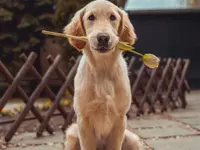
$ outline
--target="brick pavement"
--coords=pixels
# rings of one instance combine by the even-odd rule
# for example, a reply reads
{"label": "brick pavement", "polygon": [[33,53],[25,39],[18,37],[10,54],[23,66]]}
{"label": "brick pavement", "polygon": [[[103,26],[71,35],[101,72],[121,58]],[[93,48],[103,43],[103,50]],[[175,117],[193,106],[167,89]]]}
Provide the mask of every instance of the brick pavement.
{"label": "brick pavement", "polygon": [[[135,118],[128,121],[128,128],[140,136],[142,145],[142,150],[200,150],[200,91],[194,91],[189,95],[187,97],[189,105],[186,109],[182,109],[176,110],[172,112],[168,112],[164,114],[152,115],[144,116],[139,118]],[[23,132],[15,136],[13,140],[8,144],[6,145],[3,140],[0,140],[0,149],[11,150],[60,150],[64,149],[63,145],[64,137],[63,133],[59,129],[52,137],[47,134],[41,138],[35,138],[35,132]]]}

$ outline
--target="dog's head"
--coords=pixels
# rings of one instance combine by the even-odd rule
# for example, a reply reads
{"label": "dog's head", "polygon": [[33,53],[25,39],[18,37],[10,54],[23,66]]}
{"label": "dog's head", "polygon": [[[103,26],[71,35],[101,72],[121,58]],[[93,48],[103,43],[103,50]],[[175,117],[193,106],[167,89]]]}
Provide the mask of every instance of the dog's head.
{"label": "dog's head", "polygon": [[116,6],[110,2],[105,0],[97,0],[90,3],[76,13],[69,24],[64,28],[64,33],[76,36],[87,36],[88,40],[88,42],[87,43],[82,41],[77,40],[69,39],[70,44],[76,48],[76,49],[81,50],[88,44],[89,47],[91,51],[99,52],[100,53],[104,53],[115,50],[115,47],[119,40],[132,44],[135,42],[136,36],[134,29],[130,21],[126,12],[120,9]]}

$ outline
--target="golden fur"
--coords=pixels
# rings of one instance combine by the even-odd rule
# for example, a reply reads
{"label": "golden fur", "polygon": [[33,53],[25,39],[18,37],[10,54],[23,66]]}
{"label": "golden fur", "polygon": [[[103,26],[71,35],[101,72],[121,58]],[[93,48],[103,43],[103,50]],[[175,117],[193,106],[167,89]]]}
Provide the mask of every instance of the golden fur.
{"label": "golden fur", "polygon": [[[130,85],[128,76],[127,65],[121,53],[123,53],[114,47],[119,40],[131,43],[135,43],[136,35],[133,27],[130,22],[127,14],[116,6],[108,1],[104,0],[97,0],[90,3],[76,13],[71,22],[64,29],[64,33],[76,36],[87,36],[89,42],[84,42],[70,39],[69,41],[72,46],[83,52],[83,56],[80,62],[75,79],[74,86],[75,84],[74,106],[73,104],[77,117],[77,123],[70,126],[66,132],[66,141],[65,146],[66,150],[110,150],[139,150],[139,139],[137,136],[126,129],[126,114],[130,107],[131,103],[131,96]],[[97,43],[96,38],[97,34],[102,32],[107,33],[110,37],[109,46],[110,50],[105,53],[101,53],[95,50]],[[96,20],[92,21],[92,22],[88,20],[88,15],[95,14]],[[116,19],[112,21],[108,19],[111,14],[115,15]]]}

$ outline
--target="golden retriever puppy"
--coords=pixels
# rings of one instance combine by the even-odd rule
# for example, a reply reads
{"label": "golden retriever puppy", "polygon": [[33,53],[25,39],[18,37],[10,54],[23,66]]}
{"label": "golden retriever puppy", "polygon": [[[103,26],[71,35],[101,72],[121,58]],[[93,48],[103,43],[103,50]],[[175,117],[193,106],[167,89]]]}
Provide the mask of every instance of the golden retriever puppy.
{"label": "golden retriever puppy", "polygon": [[70,44],[83,53],[83,55],[78,68],[74,83],[75,88],[74,103],[74,107],[77,117],[77,123],[70,126],[66,132],[66,141],[65,146],[66,150],[135,150],[139,150],[140,144],[137,136],[126,129],[126,114],[130,107],[131,103],[131,93],[129,80],[128,76],[127,65],[122,55],[122,51],[116,48],[116,44],[121,40],[132,44],[135,42],[136,36],[134,29],[126,13],[110,2],[105,0],[97,0],[90,3],[77,12],[71,21],[64,29],[64,33],[76,36],[87,36],[88,40],[87,42],[69,39]]}

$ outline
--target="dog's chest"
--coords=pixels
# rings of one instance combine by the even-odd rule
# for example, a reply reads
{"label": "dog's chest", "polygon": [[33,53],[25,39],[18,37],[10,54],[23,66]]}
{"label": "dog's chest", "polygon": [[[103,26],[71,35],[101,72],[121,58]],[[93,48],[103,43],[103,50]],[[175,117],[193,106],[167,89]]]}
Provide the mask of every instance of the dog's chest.
{"label": "dog's chest", "polygon": [[105,77],[99,77],[98,79],[92,78],[85,80],[86,81],[90,81],[82,84],[88,84],[84,86],[87,87],[87,91],[86,91],[80,95],[82,95],[82,99],[80,99],[81,102],[85,101],[83,105],[83,102],[81,106],[83,108],[81,114],[89,119],[89,123],[93,130],[98,142],[102,143],[107,137],[111,131],[115,122],[116,117],[118,116],[118,112],[116,106],[116,96],[118,96],[115,92],[115,84],[112,79]]}
{"label": "dog's chest", "polygon": [[[120,87],[125,83],[118,83],[118,81],[114,81],[114,79],[105,77],[103,78],[101,77],[97,79],[92,80],[95,81],[89,86],[88,90],[85,94],[90,97],[87,97],[88,102],[83,105],[85,105],[85,109],[83,111],[84,116],[87,116],[92,127],[94,131],[94,133],[96,137],[100,143],[105,140],[110,133],[115,123],[115,119],[120,115],[119,112],[120,109],[125,109],[125,102],[127,101],[122,99],[125,98],[126,100],[126,93],[125,89],[127,88],[121,89]],[[123,104],[120,103],[123,102]]]}
{"label": "dog's chest", "polygon": [[[130,85],[127,70],[125,62],[123,65],[116,67],[111,70],[102,70],[95,74],[87,67],[81,66],[75,78],[75,91],[74,106],[75,106],[79,107],[77,111],[80,111],[85,114],[88,112],[91,112],[95,110],[98,110],[97,106],[99,106],[99,104],[97,104],[93,105],[93,103],[99,102],[105,104],[100,107],[104,112],[108,110],[108,108],[114,112],[116,112],[125,113],[128,107],[129,107],[131,95],[130,89]],[[102,111],[97,111],[101,114]]]}
{"label": "dog's chest", "polygon": [[[109,106],[104,106],[105,107],[101,109],[96,109],[95,111],[91,112],[91,113],[88,118],[91,126],[92,126],[94,133],[96,137],[97,141],[101,142],[105,140],[111,131],[113,127],[117,114],[114,109],[116,109]],[[98,106],[100,107],[104,107],[102,106],[100,106],[101,104]],[[110,107],[111,108],[106,108],[106,107]],[[101,111],[105,110],[104,111],[104,112]]]}
{"label": "dog's chest", "polygon": [[75,78],[75,87],[74,106],[76,113],[81,116],[88,119],[90,126],[93,130],[98,141],[104,141],[110,133],[115,123],[115,119],[120,115],[124,115],[128,109],[130,105],[130,86],[125,63],[124,65],[112,70],[103,72],[103,71],[95,75],[90,72],[93,72],[83,65],[79,69]]}

